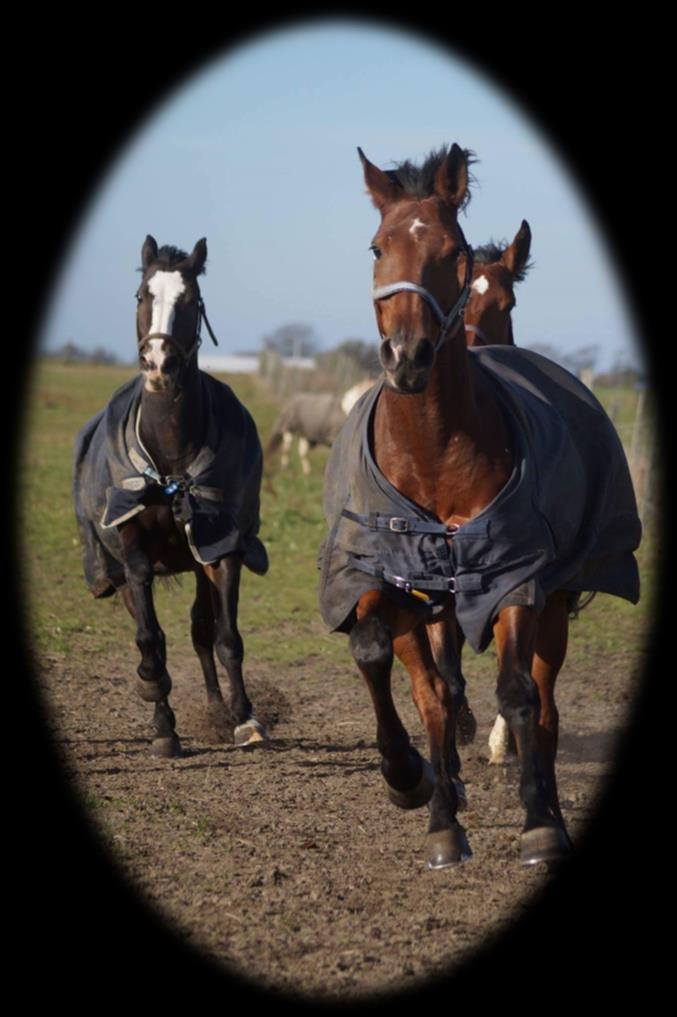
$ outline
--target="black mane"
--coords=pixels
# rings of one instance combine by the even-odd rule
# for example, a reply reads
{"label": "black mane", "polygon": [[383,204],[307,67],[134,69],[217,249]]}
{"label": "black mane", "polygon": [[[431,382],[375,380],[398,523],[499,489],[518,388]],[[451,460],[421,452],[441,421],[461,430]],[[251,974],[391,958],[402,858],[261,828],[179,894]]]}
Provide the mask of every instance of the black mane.
{"label": "black mane", "polygon": [[[443,146],[437,151],[431,151],[420,167],[408,160],[397,164],[393,170],[386,171],[390,178],[401,186],[406,194],[412,197],[420,199],[432,196],[434,192],[435,176],[441,165],[449,154],[450,146]],[[462,149],[468,168],[477,161],[473,152],[467,149]],[[476,181],[469,172],[469,185],[461,207],[465,208],[470,200],[470,185]]]}
{"label": "black mane", "polygon": [[[506,239],[498,243],[491,238],[486,244],[473,248],[474,263],[477,265],[488,265],[499,261],[507,249],[510,245]],[[514,282],[522,282],[533,264],[532,260],[528,258],[525,264],[519,271],[514,274]]]}
{"label": "black mane", "polygon": [[[152,268],[158,268],[161,270],[169,270],[175,266],[186,260],[189,256],[187,252],[179,248],[172,245],[164,245],[158,249],[158,253],[152,264]],[[201,275],[205,273],[205,265],[201,269],[197,274]],[[143,267],[137,269],[141,272],[145,271]]]}

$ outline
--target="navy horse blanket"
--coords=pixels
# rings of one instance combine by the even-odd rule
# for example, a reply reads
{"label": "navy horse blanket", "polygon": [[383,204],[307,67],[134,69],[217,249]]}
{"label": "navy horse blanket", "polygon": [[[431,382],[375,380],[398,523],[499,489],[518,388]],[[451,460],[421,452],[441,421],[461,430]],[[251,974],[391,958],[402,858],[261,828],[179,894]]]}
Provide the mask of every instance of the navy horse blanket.
{"label": "navy horse blanket", "polygon": [[320,552],[320,606],[323,619],[332,631],[349,631],[355,620],[354,610],[359,598],[369,590],[382,589],[398,602],[418,608],[432,620],[454,593],[456,617],[470,646],[479,653],[490,643],[497,611],[515,603],[541,609],[547,595],[555,591],[601,591],[635,602],[639,600],[639,575],[634,553],[642,537],[635,497],[624,451],[611,421],[593,394],[572,374],[542,356],[522,348],[497,346],[469,349],[494,388],[511,431],[515,467],[506,485],[484,510],[450,534],[441,521],[397,491],[379,470],[372,451],[373,417],[383,382],[365,394],[352,410],[330,454],[326,472],[324,506],[329,532]]}
{"label": "navy horse blanket", "polygon": [[107,596],[126,583],[118,527],[156,501],[160,490],[170,503],[176,519],[182,523],[193,558],[200,563],[212,563],[230,553],[240,552],[247,567],[262,575],[268,568],[267,552],[258,537],[262,451],[254,421],[229,386],[200,371],[207,422],[205,444],[182,477],[161,477],[139,436],[139,425],[143,379],[141,375],[119,388],[106,407],[82,428],[75,441],[73,488],[75,509],[83,552],[84,579],[95,597]]}

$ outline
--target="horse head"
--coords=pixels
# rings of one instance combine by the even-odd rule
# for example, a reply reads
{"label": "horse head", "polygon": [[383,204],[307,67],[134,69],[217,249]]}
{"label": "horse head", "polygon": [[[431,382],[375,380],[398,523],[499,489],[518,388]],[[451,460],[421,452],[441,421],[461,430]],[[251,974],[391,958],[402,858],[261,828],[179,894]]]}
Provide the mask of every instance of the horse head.
{"label": "horse head", "polygon": [[464,314],[467,346],[496,344],[514,345],[512,331],[511,312],[516,303],[514,285],[523,280],[530,266],[531,231],[528,223],[524,219],[519,230],[510,244],[499,245],[492,242],[474,250],[474,263],[472,283]]}
{"label": "horse head", "polygon": [[370,163],[359,148],[367,189],[381,216],[381,222],[370,247],[374,255],[374,296],[376,319],[381,338],[380,355],[388,386],[400,392],[415,393],[425,388],[438,350],[445,341],[460,334],[461,314],[469,291],[472,267],[472,254],[458,223],[458,212],[469,201],[469,168],[471,153],[455,144],[430,155],[420,169],[407,161],[391,171],[383,171]]}
{"label": "horse head", "polygon": [[148,235],[142,247],[142,281],[137,293],[137,338],[140,371],[145,375],[145,386],[149,391],[160,392],[177,388],[190,365],[197,362],[197,352],[200,342],[199,332],[202,310],[202,302],[197,277],[203,273],[207,254],[206,238],[197,241],[191,254],[171,246],[164,246],[158,250],[156,239]]}

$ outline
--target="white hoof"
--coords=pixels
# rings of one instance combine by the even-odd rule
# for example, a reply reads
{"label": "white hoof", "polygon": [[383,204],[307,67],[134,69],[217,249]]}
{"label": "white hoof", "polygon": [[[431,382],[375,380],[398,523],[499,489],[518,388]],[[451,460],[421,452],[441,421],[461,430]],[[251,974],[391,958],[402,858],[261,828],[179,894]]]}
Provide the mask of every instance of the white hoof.
{"label": "white hoof", "polygon": [[507,723],[501,715],[497,715],[495,723],[489,736],[488,742],[490,753],[489,763],[495,765],[503,764],[507,761],[509,742],[509,728]]}
{"label": "white hoof", "polygon": [[243,747],[257,743],[266,743],[270,741],[268,733],[263,725],[256,718],[252,718],[243,724],[236,727],[234,731],[234,743],[236,747]]}

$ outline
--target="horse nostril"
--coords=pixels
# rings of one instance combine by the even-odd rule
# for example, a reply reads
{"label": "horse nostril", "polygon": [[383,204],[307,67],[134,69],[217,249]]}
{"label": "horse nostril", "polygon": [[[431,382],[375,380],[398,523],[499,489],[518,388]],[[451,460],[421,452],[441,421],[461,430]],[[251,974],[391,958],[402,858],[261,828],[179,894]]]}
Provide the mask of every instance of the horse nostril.
{"label": "horse nostril", "polygon": [[381,345],[380,352],[380,357],[383,367],[388,370],[393,370],[399,361],[401,353],[400,349],[393,347],[391,340],[384,340]]}
{"label": "horse nostril", "polygon": [[414,359],[414,365],[418,368],[426,368],[432,365],[434,358],[434,347],[432,343],[429,339],[425,338],[420,340],[416,348]]}

